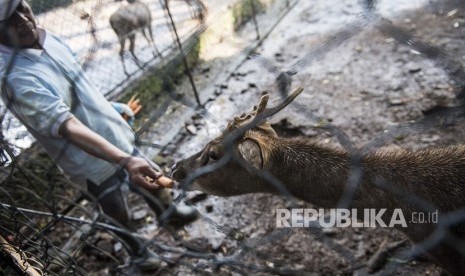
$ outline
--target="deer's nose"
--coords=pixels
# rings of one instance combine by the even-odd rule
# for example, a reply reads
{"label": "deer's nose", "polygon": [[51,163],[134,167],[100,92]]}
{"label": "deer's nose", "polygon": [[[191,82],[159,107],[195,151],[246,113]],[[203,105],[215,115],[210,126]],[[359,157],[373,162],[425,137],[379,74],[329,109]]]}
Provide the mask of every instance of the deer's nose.
{"label": "deer's nose", "polygon": [[177,162],[176,164],[175,164],[171,167],[171,171],[170,173],[172,178],[176,180],[176,181],[180,181],[184,179],[186,175],[186,173],[183,167],[182,166],[178,166]]}

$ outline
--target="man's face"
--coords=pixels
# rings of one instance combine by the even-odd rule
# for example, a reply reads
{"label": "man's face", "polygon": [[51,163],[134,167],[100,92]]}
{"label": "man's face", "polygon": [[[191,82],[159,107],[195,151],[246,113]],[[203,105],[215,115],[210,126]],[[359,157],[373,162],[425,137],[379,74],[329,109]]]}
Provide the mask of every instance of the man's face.
{"label": "man's face", "polygon": [[6,24],[3,26],[5,28],[3,33],[0,37],[2,38],[0,42],[6,45],[22,48],[29,48],[33,47],[37,45],[38,39],[38,32],[35,18],[31,8],[25,1],[22,1],[17,7],[15,11],[10,18],[0,24]]}

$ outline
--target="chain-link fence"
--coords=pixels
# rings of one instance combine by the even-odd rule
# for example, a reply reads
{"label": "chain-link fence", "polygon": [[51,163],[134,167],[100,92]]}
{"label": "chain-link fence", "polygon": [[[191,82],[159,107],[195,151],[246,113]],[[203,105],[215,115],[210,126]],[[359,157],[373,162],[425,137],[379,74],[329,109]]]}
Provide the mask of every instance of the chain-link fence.
{"label": "chain-link fence", "polygon": [[[464,265],[462,237],[463,151],[461,146],[427,150],[417,155],[397,148],[373,154],[382,147],[395,144],[418,147],[461,142],[463,79],[463,43],[464,5],[459,1],[414,1],[409,4],[385,1],[352,1],[348,3],[303,3],[296,1],[209,1],[160,1],[144,1],[133,15],[140,19],[131,30],[124,30],[130,23],[118,24],[117,9],[133,9],[139,2],[97,1],[56,2],[30,1],[40,25],[60,37],[73,51],[83,70],[75,72],[63,56],[52,51],[54,45],[43,44],[46,68],[27,67],[31,56],[4,40],[10,47],[0,48],[2,71],[2,137],[0,201],[1,229],[0,271],[4,274],[59,275],[140,274],[131,241],[136,238],[165,262],[154,271],[159,274],[320,274],[395,273],[435,273],[434,267],[412,265],[430,252],[445,269],[459,275]],[[97,202],[114,191],[113,185],[96,194],[80,182],[80,168],[63,168],[78,181],[67,180],[56,166],[65,164],[75,142],[64,140],[50,158],[38,144],[43,143],[48,151],[47,139],[61,139],[60,135],[43,134],[42,124],[54,130],[57,119],[34,93],[60,95],[56,90],[65,89],[68,98],[63,100],[71,113],[121,126],[120,119],[108,113],[106,106],[88,102],[94,98],[81,93],[91,82],[107,99],[125,102],[136,93],[142,100],[143,110],[134,124],[136,147],[165,168],[195,151],[226,128],[225,123],[250,108],[267,91],[276,103],[286,98],[295,87],[304,86],[304,93],[269,120],[279,135],[312,136],[327,143],[339,145],[338,149],[290,139],[278,146],[272,157],[261,155],[261,162],[275,158],[279,164],[255,165],[237,148],[245,133],[260,126],[261,135],[269,135],[269,128],[260,124],[277,111],[271,109],[228,128],[218,145],[210,143],[198,158],[177,165],[180,188],[173,191],[174,203],[196,206],[201,216],[195,223],[179,229],[167,223],[176,213],[174,207],[158,208],[164,202],[159,194],[151,194],[139,188],[128,196],[135,229],[128,230],[109,212],[104,213]],[[301,229],[276,227],[277,211],[309,207],[294,197],[320,206],[343,209],[388,209],[383,218],[398,208],[404,212],[441,213],[439,222],[398,227],[416,244],[412,248],[396,230],[322,227],[318,220]],[[220,173],[215,185],[204,189],[229,195],[270,190],[283,199],[249,195],[243,198],[209,199],[203,194],[184,191],[196,181],[206,183]],[[6,109],[15,113],[35,136],[31,137]],[[249,191],[239,185],[249,183],[262,183]],[[123,40],[135,48],[123,52]],[[364,113],[380,106],[389,111]],[[120,172],[122,164],[110,166]],[[34,75],[35,70],[44,70],[41,76]],[[361,91],[349,91],[351,84]],[[331,105],[331,96],[340,106]],[[351,79],[359,72],[358,81]],[[278,156],[286,153],[280,163]],[[148,209],[142,198],[153,208]]]}

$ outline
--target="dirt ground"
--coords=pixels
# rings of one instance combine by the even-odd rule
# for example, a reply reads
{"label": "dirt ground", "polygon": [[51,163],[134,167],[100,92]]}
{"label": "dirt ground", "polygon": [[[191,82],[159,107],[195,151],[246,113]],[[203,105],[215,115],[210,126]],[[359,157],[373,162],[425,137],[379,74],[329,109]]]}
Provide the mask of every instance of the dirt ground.
{"label": "dirt ground", "polygon": [[[340,143],[333,135],[321,127],[323,121],[343,132],[356,147],[405,147],[415,149],[431,146],[462,143],[465,137],[464,121],[459,119],[440,126],[430,124],[395,131],[400,126],[424,120],[437,109],[459,105],[456,94],[460,85],[448,66],[447,59],[463,64],[465,57],[465,6],[459,1],[410,1],[411,7],[402,7],[398,1],[379,1],[379,14],[388,21],[367,22],[360,15],[363,11],[361,1],[338,3],[331,1],[300,1],[266,38],[257,50],[259,55],[244,62],[238,68],[228,72],[227,62],[207,59],[196,70],[196,81],[215,85],[215,94],[205,106],[210,116],[197,116],[179,125],[193,125],[195,130],[183,130],[185,138],[173,142],[176,160],[196,152],[217,135],[232,116],[249,110],[264,92],[271,93],[272,102],[278,102],[282,95],[276,91],[275,81],[280,72],[294,71],[291,88],[304,87],[304,93],[297,98],[296,102],[270,120],[281,135],[305,135],[326,143]],[[154,246],[168,264],[157,273],[164,275],[186,275],[205,274],[236,275],[257,273],[261,275],[279,274],[300,275],[366,275],[369,269],[367,264],[383,243],[390,245],[407,239],[400,233],[391,229],[330,228],[318,234],[308,229],[294,229],[280,230],[275,227],[275,208],[286,208],[291,204],[281,197],[261,194],[222,198],[189,192],[187,197],[202,215],[202,219],[177,232],[184,242],[176,241],[167,231],[152,225],[141,228],[140,232],[153,238]],[[426,260],[406,260],[393,256],[386,260],[375,273],[405,275],[440,275],[440,269]],[[412,35],[410,42],[404,43],[381,31],[383,26],[391,23]],[[438,48],[444,55],[434,58],[429,58],[411,47],[416,40]],[[249,24],[241,32],[242,37],[254,37],[253,25]],[[175,253],[162,250],[160,244],[181,250]],[[396,254],[410,248],[410,243],[390,252]],[[215,70],[223,70],[229,77],[220,79]],[[386,137],[384,143],[374,145],[373,140]],[[302,207],[312,207],[307,203],[299,202]],[[188,254],[183,249],[186,245],[191,250]],[[132,274],[136,272],[128,268],[125,273]]]}

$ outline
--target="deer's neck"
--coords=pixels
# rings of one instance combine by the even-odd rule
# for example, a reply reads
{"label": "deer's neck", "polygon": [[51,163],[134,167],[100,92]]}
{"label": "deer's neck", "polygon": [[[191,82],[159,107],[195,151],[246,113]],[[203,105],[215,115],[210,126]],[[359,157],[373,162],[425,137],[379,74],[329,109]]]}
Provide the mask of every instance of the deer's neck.
{"label": "deer's neck", "polygon": [[349,174],[349,154],[343,151],[332,148],[323,147],[300,138],[296,139],[290,139],[278,138],[275,149],[270,156],[270,160],[268,170],[275,176],[282,181],[290,193],[299,198],[317,205],[324,207],[335,207],[342,193]]}
{"label": "deer's neck", "polygon": [[404,195],[415,196],[421,198],[430,203],[440,210],[451,210],[464,205],[465,191],[465,147],[461,146],[426,150],[414,153],[406,150],[401,150],[393,152],[375,153],[364,156],[359,159],[360,164],[351,166],[351,157],[349,153],[343,150],[320,145],[303,138],[293,139],[278,138],[279,150],[272,151],[269,169],[271,173],[281,180],[289,191],[296,197],[322,207],[336,207],[349,182],[349,176],[354,176],[354,173],[361,173],[355,195],[352,201],[351,208],[401,208],[406,211],[419,210],[413,204],[414,198],[407,199],[379,187],[380,184],[389,189],[399,191]]}

